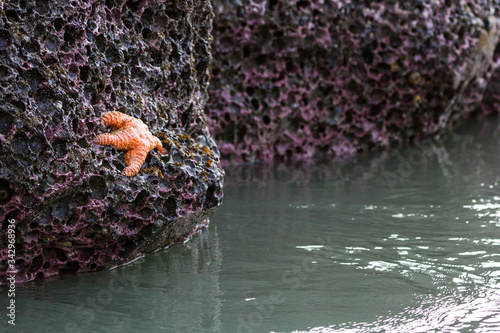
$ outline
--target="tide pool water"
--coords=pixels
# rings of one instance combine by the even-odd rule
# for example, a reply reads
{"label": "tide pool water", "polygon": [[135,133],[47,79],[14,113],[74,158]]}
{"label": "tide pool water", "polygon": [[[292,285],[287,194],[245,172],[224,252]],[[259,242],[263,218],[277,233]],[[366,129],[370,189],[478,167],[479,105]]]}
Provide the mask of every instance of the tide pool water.
{"label": "tide pool water", "polygon": [[[464,123],[456,132],[401,149],[367,154],[347,161],[312,161],[289,165],[237,167],[227,170],[224,203],[212,218],[209,228],[186,243],[157,252],[124,267],[109,271],[64,277],[16,286],[16,327],[9,325],[7,315],[0,319],[0,332],[379,332],[500,332],[500,123],[496,118]],[[2,313],[7,313],[7,288],[0,290]]]}

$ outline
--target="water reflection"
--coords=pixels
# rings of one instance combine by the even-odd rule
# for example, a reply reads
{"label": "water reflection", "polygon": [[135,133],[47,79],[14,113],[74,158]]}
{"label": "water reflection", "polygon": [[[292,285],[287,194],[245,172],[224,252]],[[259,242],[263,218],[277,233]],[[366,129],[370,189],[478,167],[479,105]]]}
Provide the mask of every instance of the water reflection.
{"label": "water reflection", "polygon": [[[50,279],[42,282],[24,284],[17,287],[16,296],[17,310],[16,327],[1,326],[8,332],[159,332],[223,332],[220,316],[222,305],[220,297],[223,293],[220,287],[219,274],[221,270],[222,258],[216,226],[210,230],[199,234],[196,239],[181,246],[174,246],[166,251],[160,251],[126,266],[109,271]],[[1,302],[5,300],[2,294]]]}
{"label": "water reflection", "polygon": [[[500,298],[498,278],[500,234],[498,230],[500,201],[498,194],[498,168],[500,164],[498,140],[498,122],[477,124],[457,135],[450,135],[442,144],[426,145],[425,162],[411,166],[412,147],[372,158],[337,163],[335,168],[320,164],[301,163],[297,170],[292,166],[256,170],[243,167],[230,173],[232,177],[249,184],[250,190],[278,205],[285,200],[282,193],[271,193],[277,181],[288,185],[286,196],[292,213],[285,212],[275,221],[277,230],[316,267],[297,269],[296,284],[288,287],[289,276],[275,284],[287,300],[272,312],[275,317],[283,316],[290,324],[279,324],[261,314],[261,320],[246,316],[245,324],[238,327],[243,331],[350,332],[398,332],[489,331],[500,326]],[[399,177],[394,187],[382,176],[389,172]],[[301,228],[300,237],[286,229]],[[406,174],[400,172],[406,163],[411,165]],[[308,328],[321,321],[332,324]],[[359,320],[372,316],[373,321]],[[299,301],[299,307],[288,303]],[[298,321],[293,317],[302,312]]]}

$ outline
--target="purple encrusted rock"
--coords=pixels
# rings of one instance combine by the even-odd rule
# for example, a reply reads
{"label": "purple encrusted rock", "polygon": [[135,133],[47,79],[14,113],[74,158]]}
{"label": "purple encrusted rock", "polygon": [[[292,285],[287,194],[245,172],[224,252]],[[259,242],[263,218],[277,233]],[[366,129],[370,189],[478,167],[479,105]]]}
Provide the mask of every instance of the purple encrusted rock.
{"label": "purple encrusted rock", "polygon": [[499,30],[498,18],[500,2],[479,0],[464,1],[452,0],[426,1],[262,0],[214,0],[214,39],[213,51],[214,61],[209,91],[210,99],[207,107],[211,129],[220,148],[224,164],[234,164],[273,160],[293,160],[318,156],[343,156],[419,139],[447,128],[459,117],[465,117],[475,110],[490,86],[493,71],[499,65],[491,60],[498,42]]}
{"label": "purple encrusted rock", "polygon": [[[187,239],[208,223],[208,217],[221,202],[224,171],[220,167],[218,150],[208,130],[203,110],[207,99],[208,67],[211,62],[210,46],[213,13],[210,1],[162,1],[158,0],[124,1],[119,0],[45,1],[1,1],[0,8],[0,220],[0,284],[5,283],[8,271],[15,271],[16,283],[66,273],[93,271],[122,265],[148,253]],[[108,131],[100,125],[100,118],[106,111],[118,111],[141,119],[162,142],[167,154],[151,151],[138,174],[133,177],[122,176],[125,152],[93,144],[92,139],[98,134]],[[9,233],[14,234],[15,256],[8,255]]]}

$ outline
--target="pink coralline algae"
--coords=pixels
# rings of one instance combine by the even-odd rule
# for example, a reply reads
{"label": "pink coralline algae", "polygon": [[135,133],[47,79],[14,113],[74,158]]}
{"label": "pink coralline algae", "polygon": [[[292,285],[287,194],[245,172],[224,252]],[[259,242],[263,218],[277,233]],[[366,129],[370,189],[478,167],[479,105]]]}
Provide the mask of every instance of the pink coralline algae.
{"label": "pink coralline algae", "polygon": [[[452,127],[453,122],[474,112],[485,94],[494,96],[499,90],[490,88],[495,84],[491,76],[500,63],[492,60],[499,36],[499,3],[479,0],[402,1],[278,0],[215,0],[213,4],[215,13],[214,26],[213,64],[207,109],[211,128],[221,151],[224,164],[235,164],[274,160],[295,160],[317,156],[344,156],[420,139]],[[483,111],[492,110],[491,101],[482,105]]]}
{"label": "pink coralline algae", "polygon": [[[208,218],[221,202],[224,171],[220,167],[218,150],[208,130],[204,113],[209,75],[212,10],[210,1],[122,1],[118,0],[54,1],[1,1],[0,8],[0,220],[0,285],[13,270],[17,283],[61,274],[100,270],[124,264],[153,251],[184,241],[208,224]],[[104,131],[99,119],[108,111],[118,111],[140,119],[161,142],[166,154],[149,153],[138,174],[133,177],[124,177],[121,172],[125,167],[123,151],[93,144],[93,138]],[[9,234],[14,236],[15,256],[8,256]]]}

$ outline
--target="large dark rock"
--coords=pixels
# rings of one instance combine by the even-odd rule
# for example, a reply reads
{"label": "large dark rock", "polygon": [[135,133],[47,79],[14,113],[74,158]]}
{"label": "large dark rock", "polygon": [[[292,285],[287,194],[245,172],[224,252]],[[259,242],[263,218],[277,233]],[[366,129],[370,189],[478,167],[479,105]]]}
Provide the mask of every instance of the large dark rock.
{"label": "large dark rock", "polygon": [[[216,146],[208,131],[204,113],[209,75],[212,10],[210,1],[122,1],[118,0],[52,1],[8,1],[0,3],[0,167],[0,284],[5,283],[7,272],[14,270],[17,282],[64,273],[92,271],[124,264],[145,254],[184,240],[207,224],[208,217],[221,202],[223,175]],[[100,118],[105,112],[114,110],[140,118],[162,142],[168,153],[162,156],[155,150],[150,152],[137,177],[121,176],[124,165],[124,152],[92,144],[93,136],[106,131],[100,124]],[[15,225],[15,266],[9,266],[7,249],[9,221]]]}
{"label": "large dark rock", "polygon": [[425,1],[376,1],[308,0],[304,1],[256,0],[215,0],[213,64],[208,111],[212,129],[226,163],[240,163],[276,159],[280,160],[297,159],[321,155],[342,156],[422,138],[448,128],[456,118],[466,116],[476,109],[488,87],[495,64],[491,67],[491,59],[497,45],[499,33],[498,15],[499,1],[474,0],[465,2],[457,0]]}

